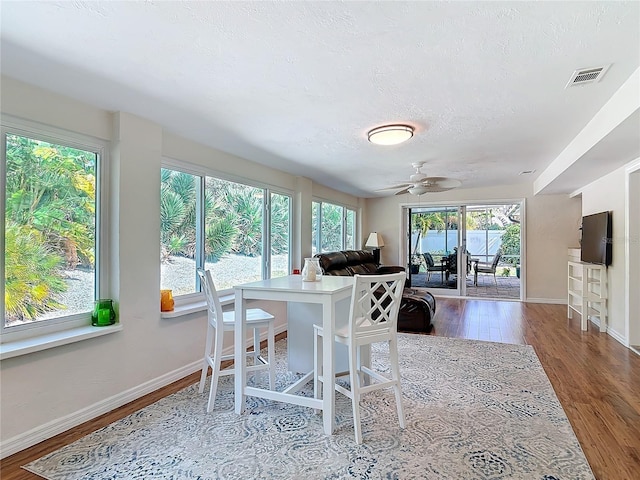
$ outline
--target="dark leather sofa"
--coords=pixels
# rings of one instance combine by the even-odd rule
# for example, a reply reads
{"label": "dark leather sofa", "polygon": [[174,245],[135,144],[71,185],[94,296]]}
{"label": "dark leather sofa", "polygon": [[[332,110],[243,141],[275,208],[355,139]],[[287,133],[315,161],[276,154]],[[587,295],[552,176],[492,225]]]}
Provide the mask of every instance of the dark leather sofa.
{"label": "dark leather sofa", "polygon": [[[406,270],[401,266],[377,266],[372,252],[364,250],[346,250],[319,254],[315,255],[318,259],[324,275],[352,276],[356,274],[382,274],[395,273]],[[432,320],[436,310],[436,301],[432,294],[423,291],[419,292],[405,287],[398,317],[398,330],[406,332],[422,332],[427,333],[432,330]]]}

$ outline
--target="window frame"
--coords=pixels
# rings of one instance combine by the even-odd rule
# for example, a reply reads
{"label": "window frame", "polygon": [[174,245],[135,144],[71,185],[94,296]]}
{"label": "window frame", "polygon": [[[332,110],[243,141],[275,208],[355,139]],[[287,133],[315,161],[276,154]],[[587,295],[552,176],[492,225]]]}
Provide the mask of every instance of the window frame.
{"label": "window frame", "polygon": [[[9,116],[3,114],[0,126],[0,157],[0,186],[4,192],[0,197],[0,220],[3,226],[3,234],[0,239],[0,243],[3,253],[0,257],[0,270],[5,273],[5,238],[4,231],[6,219],[6,147],[7,135],[16,135],[57,145],[61,145],[94,153],[96,158],[95,267],[94,301],[100,298],[110,298],[109,283],[110,276],[109,269],[110,248],[109,244],[110,232],[109,192],[110,182],[109,142],[95,137]],[[3,320],[1,327],[1,344],[57,333],[74,328],[91,327],[91,311],[55,318],[6,327]],[[4,294],[5,288],[4,283],[0,288],[0,310],[4,313]]]}
{"label": "window frame", "polygon": [[[315,238],[317,253],[327,253],[321,250],[322,240],[322,208],[323,204],[326,204],[342,208],[341,242],[340,250],[347,250],[348,222],[348,212],[353,212],[353,249],[358,250],[357,245],[359,245],[359,228],[358,230],[359,213],[358,209],[352,206],[345,204],[326,200],[314,197],[312,200],[312,213],[316,203],[318,205],[317,220],[318,229],[317,234],[317,238]],[[312,241],[314,234],[312,230]]]}
{"label": "window frame", "polygon": [[[263,280],[271,277],[271,194],[283,195],[289,197],[289,223],[288,248],[289,256],[287,269],[291,272],[292,264],[292,250],[293,216],[295,196],[293,192],[283,188],[275,186],[196,165],[177,159],[164,156],[161,162],[160,169],[167,169],[199,177],[198,193],[196,199],[197,216],[196,235],[196,252],[195,256],[196,268],[201,268],[205,263],[204,238],[205,212],[202,207],[206,188],[206,181],[207,177],[242,185],[263,190],[262,211],[263,215],[262,224],[262,234],[263,238],[262,247],[261,273]],[[202,302],[205,298],[195,271],[196,279],[196,292],[182,295],[174,295],[176,307]],[[234,288],[218,290],[219,297],[233,295]]]}

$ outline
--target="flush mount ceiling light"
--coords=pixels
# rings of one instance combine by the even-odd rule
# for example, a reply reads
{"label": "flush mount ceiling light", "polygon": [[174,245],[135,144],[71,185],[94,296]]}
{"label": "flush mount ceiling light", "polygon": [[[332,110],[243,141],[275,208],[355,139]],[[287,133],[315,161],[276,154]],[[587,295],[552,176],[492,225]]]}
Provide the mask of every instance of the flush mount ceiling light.
{"label": "flush mount ceiling light", "polygon": [[408,125],[398,124],[396,125],[387,125],[378,127],[373,129],[368,132],[368,140],[372,143],[379,145],[395,145],[408,140],[413,136],[414,128]]}

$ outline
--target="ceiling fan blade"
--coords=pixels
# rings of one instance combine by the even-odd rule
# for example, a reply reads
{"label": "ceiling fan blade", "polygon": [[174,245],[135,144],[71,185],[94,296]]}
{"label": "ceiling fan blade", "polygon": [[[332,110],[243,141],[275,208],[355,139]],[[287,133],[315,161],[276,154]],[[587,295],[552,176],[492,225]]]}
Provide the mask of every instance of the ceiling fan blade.
{"label": "ceiling fan blade", "polygon": [[384,191],[395,190],[408,187],[412,184],[408,183],[402,183],[396,185],[385,187],[375,190],[376,191]]}
{"label": "ceiling fan blade", "polygon": [[408,192],[412,185],[410,185],[395,193],[394,195],[402,195]]}
{"label": "ceiling fan blade", "polygon": [[458,180],[444,177],[430,177],[422,181],[422,185],[427,188],[429,192],[441,192],[445,191],[459,187],[462,183]]}

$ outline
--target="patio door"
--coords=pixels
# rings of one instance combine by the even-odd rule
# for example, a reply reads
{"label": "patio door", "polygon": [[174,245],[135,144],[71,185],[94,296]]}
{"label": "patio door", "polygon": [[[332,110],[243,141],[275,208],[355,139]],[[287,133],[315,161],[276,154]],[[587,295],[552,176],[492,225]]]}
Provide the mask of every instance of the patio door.
{"label": "patio door", "polygon": [[[412,287],[425,288],[437,295],[521,300],[523,290],[521,276],[524,270],[520,255],[523,239],[521,229],[523,201],[516,201],[511,203],[483,203],[443,205],[422,205],[405,207],[404,221],[407,238],[404,255]],[[498,259],[496,266],[492,266],[493,259]]]}
{"label": "patio door", "polygon": [[[457,205],[437,205],[407,207],[405,219],[407,236],[407,243],[405,247],[407,263],[407,268],[412,287],[426,288],[435,295],[450,296],[466,295],[466,258],[464,254],[465,250],[466,234],[465,226],[462,220],[465,216],[465,207]],[[457,267],[463,265],[462,269]]]}

